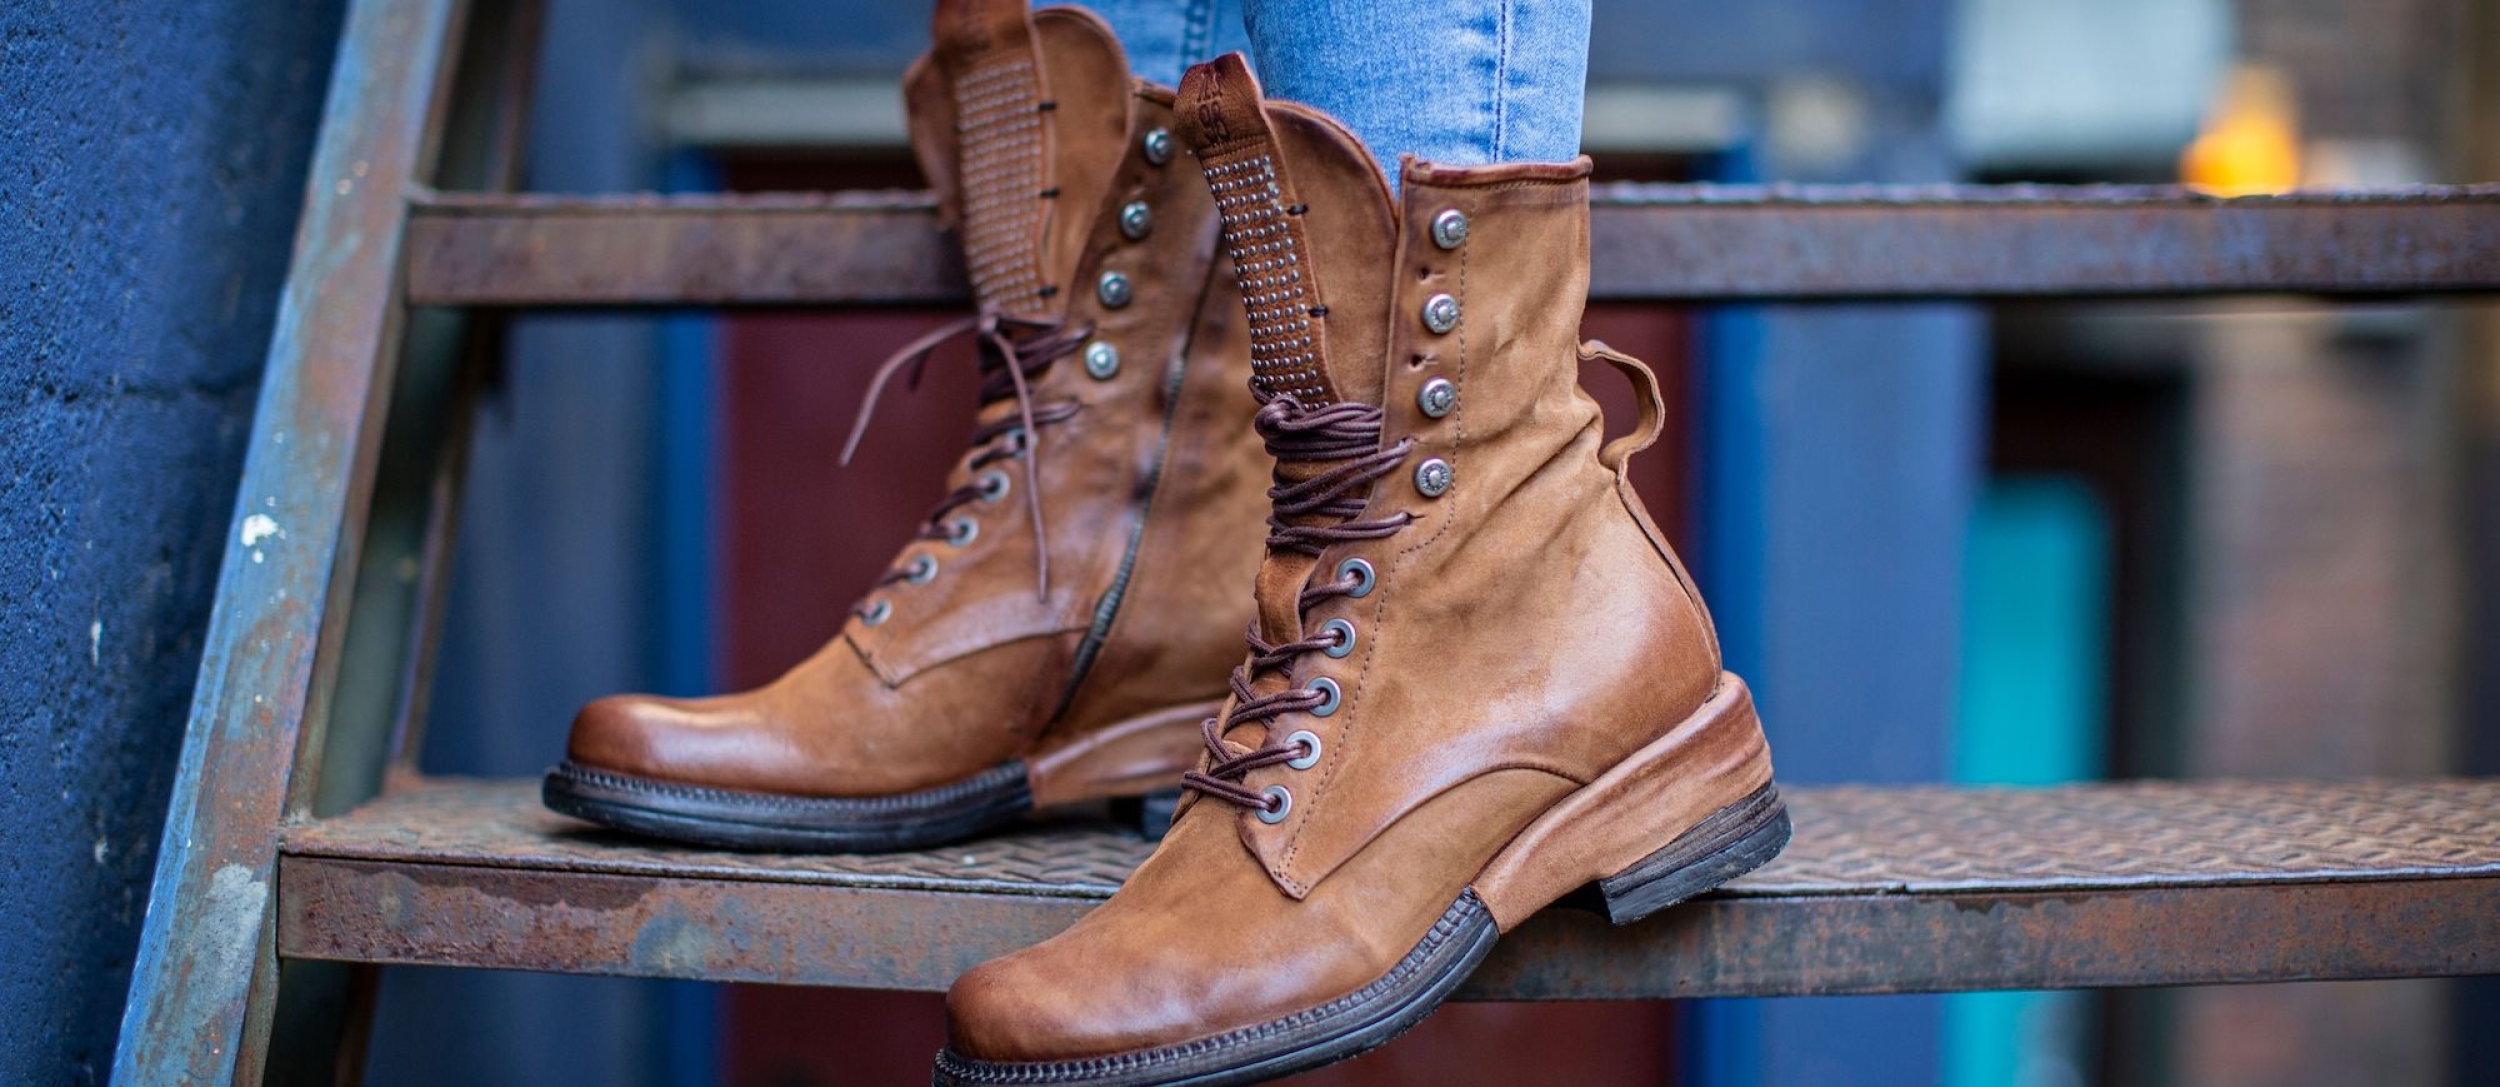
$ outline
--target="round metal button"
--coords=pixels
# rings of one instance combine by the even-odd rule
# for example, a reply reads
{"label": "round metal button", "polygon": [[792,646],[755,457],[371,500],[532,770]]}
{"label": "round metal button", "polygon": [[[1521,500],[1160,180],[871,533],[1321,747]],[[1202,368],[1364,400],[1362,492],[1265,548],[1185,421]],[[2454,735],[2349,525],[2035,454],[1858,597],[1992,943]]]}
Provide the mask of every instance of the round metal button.
{"label": "round metal button", "polygon": [[1445,209],[1437,214],[1431,222],[1430,233],[1435,245],[1444,250],[1456,249],[1468,237],[1469,223],[1464,214],[1455,209]]}
{"label": "round metal button", "polygon": [[1168,130],[1158,127],[1146,132],[1141,140],[1144,157],[1149,162],[1158,166],[1169,162],[1172,149],[1172,138]]}
{"label": "round metal button", "polygon": [[1097,341],[1090,344],[1084,351],[1083,360],[1085,371],[1096,380],[1106,380],[1116,375],[1120,366],[1120,357],[1116,348],[1107,342]]}
{"label": "round metal button", "polygon": [[[1123,307],[1131,301],[1131,283],[1124,274],[1116,271],[1106,271],[1100,277],[1097,284],[1097,297],[1104,306],[1115,309]],[[1453,315],[1456,310],[1453,302]]]}
{"label": "round metal button", "polygon": [[1340,687],[1333,679],[1326,677],[1312,679],[1307,689],[1322,696],[1322,700],[1307,711],[1312,715],[1318,717],[1325,717],[1333,715],[1341,705],[1342,695]]}
{"label": "round metal button", "polygon": [[1359,558],[1347,558],[1336,567],[1335,577],[1342,580],[1351,576],[1355,581],[1355,586],[1346,594],[1350,597],[1360,598],[1368,595],[1373,589],[1376,580],[1374,568],[1366,560]]}
{"label": "round metal button", "polygon": [[1286,761],[1285,765],[1297,770],[1308,770],[1319,762],[1322,751],[1321,741],[1315,733],[1307,730],[1298,730],[1287,737],[1287,745],[1297,745],[1303,747],[1305,753]]}
{"label": "round metal button", "polygon": [[1454,408],[1458,395],[1454,383],[1445,378],[1435,377],[1424,383],[1417,395],[1418,406],[1426,416],[1437,419],[1447,416]]}
{"label": "round metal button", "polygon": [[1258,818],[1264,823],[1273,824],[1280,823],[1286,818],[1292,807],[1292,794],[1283,785],[1271,785],[1262,791],[1270,800],[1269,805],[1254,810]]}
{"label": "round metal button", "polygon": [[882,598],[874,601],[860,613],[860,618],[863,625],[872,627],[882,624],[890,617],[892,610],[890,602]]}
{"label": "round metal button", "polygon": [[1422,320],[1426,327],[1435,334],[1446,334],[1456,327],[1460,319],[1460,306],[1455,298],[1445,293],[1436,293],[1427,299],[1422,309]]}
{"label": "round metal button", "polygon": [[1428,497],[1439,497],[1448,491],[1454,482],[1454,470],[1448,462],[1440,458],[1430,458],[1419,464],[1414,473],[1414,483],[1419,492]]}
{"label": "round metal button", "polygon": [[1119,226],[1123,235],[1131,241],[1143,239],[1152,229],[1152,212],[1144,201],[1133,201],[1123,206],[1118,217]]}

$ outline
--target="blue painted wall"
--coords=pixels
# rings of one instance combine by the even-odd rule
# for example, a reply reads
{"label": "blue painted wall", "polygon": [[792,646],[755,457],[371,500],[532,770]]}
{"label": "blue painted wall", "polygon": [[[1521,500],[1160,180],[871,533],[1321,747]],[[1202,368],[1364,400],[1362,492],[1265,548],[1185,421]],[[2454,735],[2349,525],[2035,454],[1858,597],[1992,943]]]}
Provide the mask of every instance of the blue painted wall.
{"label": "blue painted wall", "polygon": [[0,842],[0,1023],[0,1082],[57,1084],[100,1081],[109,1063],[246,435],[340,18],[337,2],[274,5],[235,0],[136,0],[106,5],[37,0],[0,6],[0,485]]}

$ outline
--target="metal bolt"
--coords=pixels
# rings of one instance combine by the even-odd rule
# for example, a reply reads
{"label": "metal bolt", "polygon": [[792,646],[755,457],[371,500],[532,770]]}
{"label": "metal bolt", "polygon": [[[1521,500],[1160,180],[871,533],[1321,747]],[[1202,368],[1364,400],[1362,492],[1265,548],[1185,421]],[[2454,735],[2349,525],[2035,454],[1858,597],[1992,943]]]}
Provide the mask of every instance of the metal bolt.
{"label": "metal bolt", "polygon": [[1148,235],[1152,226],[1152,216],[1148,205],[1141,200],[1126,204],[1120,211],[1118,221],[1121,232],[1128,239],[1133,241],[1142,239]]}
{"label": "metal bolt", "polygon": [[1417,398],[1420,409],[1427,417],[1438,419],[1447,416],[1454,408],[1458,395],[1455,385],[1446,378],[1435,377],[1429,380],[1420,388]]}
{"label": "metal bolt", "polygon": [[1106,380],[1116,375],[1120,366],[1120,358],[1117,349],[1107,342],[1095,341],[1086,348],[1083,357],[1085,371],[1096,380]]}
{"label": "metal bolt", "polygon": [[1435,334],[1447,334],[1456,327],[1460,319],[1460,306],[1455,298],[1445,293],[1436,293],[1427,299],[1422,310],[1422,318],[1426,327]]}
{"label": "metal bolt", "polygon": [[[1126,306],[1131,301],[1131,285],[1128,277],[1118,271],[1107,271],[1100,276],[1097,286],[1098,299],[1106,307],[1116,309]],[[1453,302],[1453,315],[1456,310]]]}
{"label": "metal bolt", "polygon": [[1462,212],[1455,209],[1445,209],[1437,214],[1432,221],[1430,231],[1432,239],[1440,249],[1449,250],[1457,248],[1468,236],[1469,222]]}
{"label": "metal bolt", "polygon": [[1172,148],[1172,140],[1169,131],[1159,127],[1146,132],[1142,138],[1142,150],[1147,161],[1157,166],[1169,162]]}
{"label": "metal bolt", "polygon": [[1446,493],[1454,483],[1454,470],[1448,462],[1440,458],[1430,458],[1419,464],[1414,473],[1414,483],[1419,492],[1428,497],[1438,497]]}

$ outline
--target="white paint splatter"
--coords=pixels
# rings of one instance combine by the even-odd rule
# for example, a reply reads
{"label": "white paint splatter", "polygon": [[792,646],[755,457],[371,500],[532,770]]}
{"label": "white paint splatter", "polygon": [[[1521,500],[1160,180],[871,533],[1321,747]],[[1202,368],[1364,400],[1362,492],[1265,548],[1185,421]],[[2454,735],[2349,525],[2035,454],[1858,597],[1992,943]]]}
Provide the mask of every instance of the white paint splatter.
{"label": "white paint splatter", "polygon": [[265,539],[273,537],[283,537],[283,530],[275,519],[265,514],[254,513],[245,517],[240,528],[240,543],[246,547],[253,547]]}
{"label": "white paint splatter", "polygon": [[100,617],[91,621],[90,631],[91,653],[91,665],[100,665],[100,645],[103,627]]}
{"label": "white paint splatter", "polygon": [[105,864],[110,851],[108,840],[99,837],[93,844],[92,853],[95,863],[99,865]]}

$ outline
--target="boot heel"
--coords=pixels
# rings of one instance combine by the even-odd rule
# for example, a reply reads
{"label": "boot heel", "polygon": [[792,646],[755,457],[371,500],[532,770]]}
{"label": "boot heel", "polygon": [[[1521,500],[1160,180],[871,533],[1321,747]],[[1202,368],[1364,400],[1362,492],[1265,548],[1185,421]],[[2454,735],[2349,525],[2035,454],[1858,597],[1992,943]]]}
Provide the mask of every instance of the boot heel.
{"label": "boot heel", "polygon": [[1779,854],[1791,839],[1791,821],[1774,785],[1767,784],[1748,797],[1717,812],[1679,838],[1617,874],[1598,881],[1595,887],[1611,922],[1624,926],[1715,888],[1764,865]]}
{"label": "boot heel", "polygon": [[1584,888],[1594,888],[1616,921],[1629,921],[1732,878],[1770,859],[1787,840],[1786,817],[1775,789],[1767,745],[1746,686],[1733,674],[1723,674],[1717,691],[1679,723],[1537,817],[1480,871],[1473,885],[1505,932],[1537,911]]}

